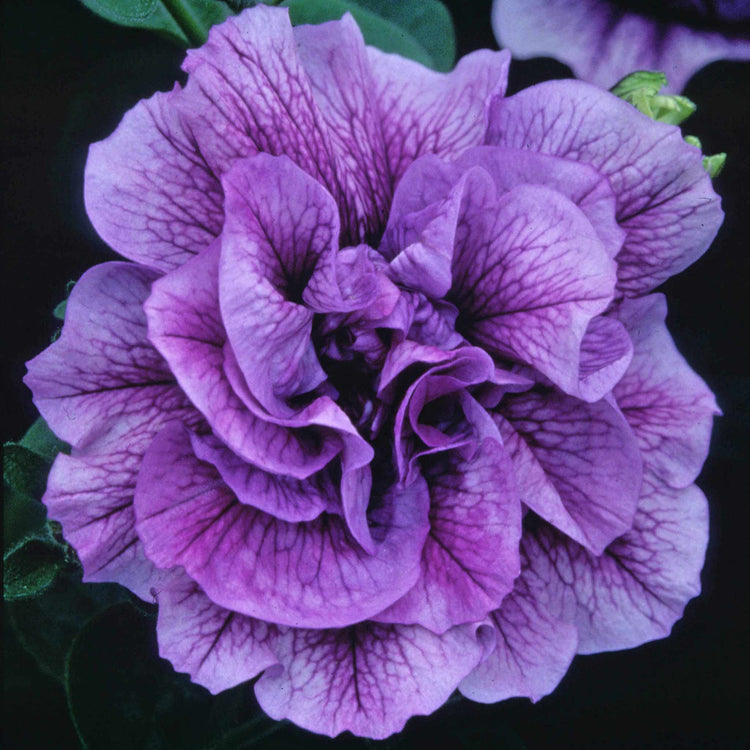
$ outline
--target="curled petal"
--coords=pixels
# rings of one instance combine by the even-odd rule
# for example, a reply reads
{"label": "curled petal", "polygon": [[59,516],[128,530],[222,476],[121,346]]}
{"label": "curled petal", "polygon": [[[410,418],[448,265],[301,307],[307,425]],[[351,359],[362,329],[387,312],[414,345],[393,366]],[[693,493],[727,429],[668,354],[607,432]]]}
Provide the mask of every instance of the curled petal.
{"label": "curled petal", "polygon": [[385,611],[374,617],[377,621],[406,624],[416,623],[440,634],[457,624],[480,621],[501,602],[511,589],[520,569],[518,550],[521,532],[521,508],[511,463],[501,446],[492,440],[486,440],[472,460],[466,460],[456,451],[426,462],[424,474],[430,490],[430,530],[423,549],[420,578],[408,593]]}
{"label": "curled petal", "polygon": [[219,298],[223,322],[232,348],[250,389],[263,406],[271,413],[286,416],[293,411],[286,400],[314,389],[326,377],[318,362],[311,337],[313,312],[301,304],[303,291],[319,262],[337,251],[339,222],[335,201],[325,189],[286,158],[259,154],[254,157],[236,162],[223,181],[226,198],[227,219],[222,239],[219,266]]}
{"label": "curled petal", "polygon": [[612,298],[615,279],[615,267],[583,212],[559,193],[538,185],[521,185],[499,196],[485,171],[474,167],[471,189],[467,189],[453,266],[453,284],[448,298],[459,310],[458,329],[468,340],[497,355],[530,364],[568,393],[579,395],[579,368],[581,343],[591,319],[605,310]]}
{"label": "curled petal", "polygon": [[684,141],[679,127],[656,122],[616,96],[579,81],[551,81],[534,86],[506,99],[497,97],[491,102],[486,144],[528,149],[588,164],[608,178],[617,200],[617,220],[626,233],[624,245],[618,256],[618,288],[625,296],[637,296],[649,291],[666,279],[684,269],[704,253],[714,238],[723,219],[719,198],[713,190],[709,176],[703,167],[700,151]]}
{"label": "curled petal", "polygon": [[287,718],[307,729],[333,737],[346,730],[358,735],[380,740],[401,730],[408,719],[415,714],[429,714],[445,702],[464,676],[474,668],[486,651],[488,635],[481,626],[458,626],[439,636],[420,626],[390,625],[366,622],[338,630],[314,630],[290,629],[279,637],[275,650],[281,666],[268,669],[254,687],[260,706],[274,719]]}
{"label": "curled petal", "polygon": [[291,429],[263,419],[251,412],[235,391],[225,370],[226,336],[219,313],[218,274],[220,245],[216,243],[195,258],[158,281],[144,307],[148,319],[150,339],[165,358],[181,387],[196,407],[203,413],[216,435],[245,460],[268,471],[305,479],[325,466],[342,450],[338,437],[322,434],[315,429]]}
{"label": "curled petal", "polygon": [[287,523],[239,502],[212,466],[196,459],[188,434],[177,425],[161,432],[148,450],[139,477],[135,501],[138,531],[149,557],[160,567],[182,566],[217,605],[265,621],[301,627],[339,627],[358,622],[385,608],[412,586],[419,574],[419,558],[427,531],[428,493],[423,479],[404,491],[391,491],[370,513],[372,533],[378,547],[372,556],[364,551],[350,535],[342,518],[325,514],[307,523]]}
{"label": "curled petal", "polygon": [[576,627],[560,619],[549,612],[538,592],[539,582],[525,565],[520,576],[516,579],[513,590],[489,616],[488,621],[497,632],[495,649],[460,684],[459,689],[463,695],[472,700],[484,703],[492,703],[516,697],[529,697],[534,703],[555,689],[566,672],[577,651],[578,636]]}
{"label": "curled petal", "polygon": [[561,394],[524,393],[512,396],[501,403],[495,416],[513,461],[522,501],[560,530],[598,555],[608,544],[631,527],[641,487],[642,463],[636,440],[620,413],[605,400],[590,405]]}

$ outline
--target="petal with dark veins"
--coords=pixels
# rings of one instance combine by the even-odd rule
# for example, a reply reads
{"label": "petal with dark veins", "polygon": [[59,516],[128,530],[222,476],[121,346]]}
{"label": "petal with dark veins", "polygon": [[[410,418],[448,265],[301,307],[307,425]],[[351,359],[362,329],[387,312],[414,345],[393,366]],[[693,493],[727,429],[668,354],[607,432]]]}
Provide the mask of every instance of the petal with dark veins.
{"label": "petal with dark veins", "polygon": [[455,625],[479,621],[496,608],[511,590],[520,570],[518,547],[521,535],[521,507],[511,462],[502,447],[493,440],[486,440],[472,460],[465,460],[455,451],[424,462],[423,472],[430,490],[430,530],[422,552],[421,575],[414,587],[391,607],[372,618],[381,622],[421,625],[437,633],[442,633]]}
{"label": "petal with dark veins", "polygon": [[187,672],[193,681],[207,688],[215,694],[256,677],[264,669],[277,663],[272,649],[278,631],[275,626],[222,608],[213,603],[193,580],[183,573],[177,572],[157,590],[158,606],[157,636],[160,656],[169,660],[177,672]]}
{"label": "petal with dark veins", "polygon": [[294,27],[298,55],[310,84],[316,104],[327,127],[336,156],[337,172],[342,184],[340,203],[345,236],[351,241],[364,241],[379,236],[386,221],[393,190],[393,180],[388,163],[373,75],[362,35],[354,19],[347,12],[340,21]]}
{"label": "petal with dark veins", "polygon": [[282,520],[293,522],[314,520],[323,512],[334,513],[341,512],[339,493],[327,471],[323,470],[306,479],[300,479],[261,471],[246,462],[213,436],[191,435],[191,442],[194,453],[199,460],[213,465],[240,502],[254,507]]}
{"label": "petal with dark veins", "polygon": [[632,529],[613,542],[598,558],[546,525],[532,533],[525,531],[523,545],[534,573],[543,583],[544,604],[549,612],[577,626],[579,633],[579,654],[631,648],[668,635],[689,601],[700,592],[700,572],[703,565],[708,536],[708,507],[702,492],[694,485],[678,490],[669,488],[653,476],[646,476]]}
{"label": "petal with dark veins", "polygon": [[53,344],[27,364],[28,372],[24,380],[33,393],[35,404],[56,435],[73,446],[82,443],[91,432],[99,432],[112,421],[150,410],[163,401],[173,402],[177,384],[167,364],[148,339],[143,305],[158,274],[143,267],[120,262],[98,265],[85,273],[70,294],[62,334]]}
{"label": "petal with dark veins", "polygon": [[65,537],[75,548],[83,567],[84,580],[94,582],[116,582],[125,586],[145,600],[150,600],[150,589],[162,584],[164,576],[145,555],[142,544],[136,532],[133,503],[136,483],[144,454],[156,434],[167,424],[173,421],[194,426],[202,424],[202,417],[189,404],[182,393],[175,387],[169,397],[143,411],[122,417],[84,446],[73,450],[72,455],[59,454],[52,467],[43,501],[48,509],[49,517],[61,523]]}
{"label": "petal with dark veins", "polygon": [[590,321],[605,310],[613,296],[616,269],[614,261],[608,257],[591,224],[581,210],[561,194],[543,186],[522,184],[499,196],[487,172],[475,166],[470,173],[471,187],[467,186],[453,262],[453,285],[447,297],[459,310],[457,329],[471,342],[498,356],[531,365],[567,393],[580,395],[579,374],[581,344]]}
{"label": "petal with dark veins", "polygon": [[148,557],[161,567],[183,566],[209,597],[220,606],[262,620],[299,627],[340,627],[361,621],[390,605],[411,587],[418,577],[421,551],[428,528],[428,491],[423,479],[404,490],[394,489],[371,504],[369,519],[377,547],[374,554],[365,553],[349,532],[342,517],[324,514],[308,523],[287,523],[239,502],[212,466],[196,459],[187,433],[177,426],[161,431],[146,454],[137,485],[135,503],[138,533],[144,544]]}
{"label": "petal with dark veins", "polygon": [[268,669],[255,685],[255,692],[261,706],[274,720],[289,719],[306,729],[333,737],[347,730],[358,736],[381,739],[401,730],[411,716],[431,713],[446,701],[458,684],[476,665],[486,652],[488,634],[479,626],[459,626],[439,636],[419,626],[389,625],[365,622],[351,627],[338,630],[313,630],[291,629],[280,635],[275,650],[281,666]]}
{"label": "petal with dark veins", "polygon": [[636,440],[622,415],[605,400],[590,405],[559,393],[525,393],[506,397],[500,404],[495,418],[513,461],[522,501],[555,527],[599,555],[608,544],[631,527],[640,491],[642,478],[642,461]]}
{"label": "petal with dark veins", "polygon": [[528,149],[588,164],[608,178],[616,197],[618,222],[626,233],[624,245],[618,256],[618,288],[625,296],[637,296],[649,291],[671,276],[683,270],[704,253],[713,240],[723,219],[719,198],[713,190],[710,177],[703,167],[700,150],[686,143],[678,127],[654,121],[623,100],[586,83],[571,80],[540,83],[506,99],[498,97],[491,102],[486,144]]}
{"label": "petal with dark veins", "polygon": [[489,95],[502,96],[505,92],[510,55],[506,52],[477,51],[462,58],[451,73],[445,74],[434,72],[413,61],[369,47],[368,52],[373,73],[391,176],[396,186],[409,165],[422,154],[434,154],[449,159],[456,157],[465,149],[482,143],[486,128],[485,109]]}
{"label": "petal with dark veins", "polygon": [[205,160],[188,124],[184,122],[177,111],[177,103],[183,95],[178,86],[171,93],[158,93],[148,100],[142,101],[126,114],[115,132],[106,139],[91,146],[86,166],[84,181],[86,211],[99,235],[122,256],[161,271],[168,271],[177,267],[209,245],[220,232],[223,222],[223,196],[219,180]]}
{"label": "petal with dark veins", "polygon": [[[677,22],[666,23],[635,12],[628,12],[615,0],[495,0],[492,15],[493,28],[500,44],[510,50],[515,58],[524,59],[535,56],[553,57],[570,66],[577,77],[607,89],[632,72],[638,70],[666,71],[670,80],[666,91],[679,93],[693,74],[708,63],[722,59],[750,60],[750,42],[739,33],[732,35],[704,29],[695,29]],[[709,7],[715,14],[721,3],[683,3],[684,6]],[[740,0],[734,7],[748,7]]]}
{"label": "petal with dark veins", "polygon": [[314,389],[326,377],[317,359],[311,338],[313,313],[302,304],[302,294],[318,264],[325,261],[338,250],[339,224],[337,207],[333,198],[321,185],[286,158],[260,154],[237,162],[224,178],[227,218],[222,236],[219,266],[219,298],[223,322],[234,353],[250,389],[265,408],[274,415],[286,416],[293,412],[286,400]]}
{"label": "petal with dark veins", "polygon": [[663,295],[656,294],[639,299],[625,300],[614,313],[625,326],[633,340],[635,353],[631,365],[614,390],[614,396],[637,439],[647,467],[672,487],[684,487],[695,481],[708,454],[713,418],[721,413],[711,392],[702,379],[693,371],[677,350],[665,324],[666,302]]}
{"label": "petal with dark veins", "polygon": [[516,697],[528,697],[534,702],[553,691],[565,674],[577,650],[578,636],[576,627],[552,615],[545,607],[537,592],[540,583],[524,562],[524,567],[510,594],[504,598],[500,607],[489,615],[488,621],[496,631],[495,648],[459,686],[460,692],[469,699],[484,703],[493,703]]}
{"label": "petal with dark veins", "polygon": [[148,320],[150,339],[165,358],[182,389],[206,418],[216,435],[245,460],[267,471],[302,478],[307,477],[325,467],[342,449],[338,438],[313,428],[290,429],[260,418],[251,412],[235,392],[224,370],[226,335],[219,313],[218,272],[220,248],[217,242],[197,257],[158,281],[144,306]]}

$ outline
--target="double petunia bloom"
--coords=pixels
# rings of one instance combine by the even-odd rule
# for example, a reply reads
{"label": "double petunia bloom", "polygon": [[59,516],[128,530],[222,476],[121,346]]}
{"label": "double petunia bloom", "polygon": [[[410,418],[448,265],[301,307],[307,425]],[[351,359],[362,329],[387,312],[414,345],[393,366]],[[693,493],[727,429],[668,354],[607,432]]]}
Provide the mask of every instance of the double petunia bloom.
{"label": "double petunia bloom", "polygon": [[106,263],[87,272],[70,295],[62,336],[29,364],[28,382],[43,417],[72,450],[53,465],[44,501],[82,560],[86,581],[119,581],[143,598],[157,597],[159,653],[215,693],[261,674],[254,688],[264,711],[317,732],[385,737],[401,729],[409,716],[434,712],[455,689],[484,703],[519,695],[537,699],[555,688],[575,654],[625,648],[666,635],[698,588],[707,536],[707,503],[693,483],[705,458],[717,403],[678,353],[665,327],[666,301],[651,290],[706,251],[723,215],[696,148],[685,143],[676,127],[651,121],[628,104],[583,82],[544,83],[505,99],[508,54],[480,51],[468,56],[447,76],[365,46],[353,19],[291,29],[286,11],[259,6],[213,29],[207,43],[186,57],[187,85],[137,104],[110,138],[92,147],[86,171],[86,206],[99,235],[131,262]]}

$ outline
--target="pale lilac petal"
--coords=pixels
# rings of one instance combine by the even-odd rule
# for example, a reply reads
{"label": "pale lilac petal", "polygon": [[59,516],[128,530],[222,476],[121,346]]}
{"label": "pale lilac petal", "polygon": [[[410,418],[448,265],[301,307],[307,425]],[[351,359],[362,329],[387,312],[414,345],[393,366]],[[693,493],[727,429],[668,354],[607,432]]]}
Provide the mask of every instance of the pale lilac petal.
{"label": "pale lilac petal", "polygon": [[454,163],[455,168],[464,169],[480,166],[491,175],[500,194],[522,184],[532,184],[546,186],[562,194],[578,206],[590,221],[608,254],[614,258],[621,249],[626,233],[617,225],[615,196],[607,178],[588,165],[522,148],[509,148],[494,146],[477,146],[462,153]]}
{"label": "pale lilac petal", "polygon": [[381,622],[421,625],[441,634],[455,625],[482,620],[490,611],[496,608],[513,587],[513,582],[520,571],[518,549],[521,533],[521,508],[511,462],[500,445],[488,439],[472,460],[466,461],[455,451],[428,462],[423,471],[430,490],[430,530],[422,552],[421,575],[414,587],[401,599],[374,618]]}
{"label": "pale lilac petal", "polygon": [[594,402],[604,397],[621,379],[631,362],[633,355],[633,345],[627,330],[619,321],[608,317],[596,317],[590,322],[581,344],[579,368],[579,395],[585,401]]}
{"label": "pale lilac petal", "polygon": [[143,411],[120,418],[104,433],[70,455],[59,454],[51,470],[44,499],[50,518],[61,523],[66,540],[73,545],[82,564],[84,581],[121,583],[146,601],[151,599],[150,589],[161,585],[164,576],[144,554],[143,546],[136,532],[133,502],[136,482],[143,455],[154,437],[168,422],[175,421],[197,426],[202,420],[178,390],[174,388],[170,397]]}
{"label": "pale lilac petal", "polygon": [[187,433],[179,428],[167,428],[156,437],[145,457],[138,482],[135,502],[138,532],[150,559],[161,567],[182,566],[217,605],[266,621],[301,627],[339,627],[363,620],[390,605],[413,585],[419,573],[419,559],[428,528],[428,491],[423,479],[405,490],[392,489],[371,512],[370,521],[377,548],[373,556],[365,552],[348,532],[342,518],[325,514],[312,522],[295,524],[279,520],[238,501],[213,467],[196,459]]}
{"label": "pale lilac petal", "polygon": [[338,250],[339,220],[335,201],[323,187],[286,158],[260,154],[237,162],[222,180],[226,196],[227,219],[222,237],[219,267],[219,295],[222,318],[231,346],[251,391],[269,412],[283,416],[293,412],[285,400],[315,389],[326,377],[317,360],[311,336],[313,312],[301,304],[303,292],[318,263]]}
{"label": "pale lilac petal", "polygon": [[282,520],[293,522],[314,520],[323,512],[341,512],[339,492],[328,473],[324,470],[307,479],[300,479],[261,471],[246,462],[213,436],[191,435],[191,444],[196,457],[202,461],[213,465],[240,502],[254,507]]}
{"label": "pale lilac petal", "polygon": [[474,668],[486,651],[486,634],[475,626],[459,626],[439,636],[419,626],[387,625],[365,622],[349,628],[337,630],[311,630],[291,629],[279,637],[275,652],[282,666],[268,669],[255,685],[255,692],[261,707],[274,719],[290,719],[300,727],[333,737],[346,730],[360,736],[381,740],[400,730],[411,716],[431,713],[446,701],[463,677]]}
{"label": "pale lilac petal", "polygon": [[642,461],[636,440],[622,415],[605,400],[590,405],[562,394],[525,393],[509,397],[501,402],[496,418],[508,451],[513,459],[522,501],[561,531],[599,555],[612,540],[631,528],[641,487]]}
{"label": "pale lilac petal", "polygon": [[277,634],[275,626],[222,608],[213,603],[193,580],[183,573],[177,573],[156,591],[159,607],[158,611],[157,632],[160,656],[169,660],[177,672],[187,672],[193,681],[207,688],[215,694],[256,677],[263,669],[277,663],[272,649]]}
{"label": "pale lilac petal", "polygon": [[342,449],[338,440],[327,438],[314,429],[295,430],[261,419],[250,411],[233,389],[224,371],[226,334],[219,314],[218,273],[220,248],[218,242],[197,257],[158,281],[144,306],[149,324],[149,337],[168,362],[182,389],[211,425],[215,434],[242,458],[268,471],[304,478],[325,467]]}
{"label": "pale lilac petal", "polygon": [[662,295],[656,294],[641,299],[625,300],[615,314],[625,324],[634,342],[635,352],[631,366],[614,390],[615,399],[636,436],[647,467],[669,485],[683,488],[695,481],[708,454],[713,418],[721,413],[711,392],[702,379],[694,373],[677,350],[665,325],[666,301]]}
{"label": "pale lilac petal", "polygon": [[339,198],[334,151],[326,123],[316,104],[310,83],[299,60],[296,41],[288,16],[288,10],[259,5],[252,13],[242,13],[210,29],[208,42],[198,49],[189,51],[183,67],[189,74],[189,81],[180,100],[180,113],[189,126],[205,160],[216,174],[223,176],[236,160],[261,152],[273,155],[286,155]]}
{"label": "pale lilac petal", "polygon": [[130,110],[110,137],[91,146],[85,172],[85,200],[87,213],[99,235],[121,255],[150,267],[164,271],[173,269],[209,245],[221,230],[223,222],[222,191],[217,177],[204,159],[190,128],[179,116],[175,105],[183,95],[178,86],[173,92],[157,94]]}
{"label": "pale lilac petal", "polygon": [[655,478],[647,475],[632,529],[616,540],[598,558],[548,527],[524,535],[524,547],[534,572],[543,583],[544,603],[549,611],[576,625],[579,632],[579,654],[630,648],[668,635],[673,625],[682,615],[687,602],[700,592],[700,577],[708,536],[708,507],[702,492],[694,485],[678,490],[667,487]]}
{"label": "pale lilac petal", "polygon": [[168,365],[148,340],[143,304],[158,274],[135,264],[115,262],[96,266],[85,273],[70,294],[62,334],[53,344],[27,364],[28,372],[24,380],[34,395],[34,403],[57,436],[74,446],[92,432],[99,432],[111,421],[152,409],[163,401],[173,403],[177,385]]}
{"label": "pale lilac petal", "polygon": [[368,53],[376,87],[376,95],[382,119],[383,132],[392,179],[396,184],[412,161],[424,154],[434,154],[449,159],[459,155],[464,149],[482,143],[486,130],[485,110],[488,97],[492,94],[502,96],[505,92],[510,55],[505,52],[477,51],[462,58],[451,73],[443,74],[432,71],[415,62],[393,54],[386,54],[370,46]]}
{"label": "pale lilac petal", "polygon": [[538,594],[540,583],[524,563],[524,569],[516,580],[513,591],[503,600],[501,606],[489,615],[488,620],[498,633],[494,650],[460,684],[459,689],[463,695],[472,700],[484,703],[492,703],[516,697],[527,697],[535,702],[555,689],[567,671],[577,651],[578,636],[576,627],[560,619],[549,612]]}
{"label": "pale lilac petal", "polygon": [[471,189],[467,189],[453,266],[453,286],[448,298],[459,310],[458,329],[468,340],[497,355],[531,365],[568,393],[579,395],[579,362],[581,342],[592,318],[605,310],[612,298],[615,280],[615,263],[608,256],[585,215],[571,201],[551,189],[535,185],[520,185],[499,196],[487,173],[474,167]]}
{"label": "pale lilac petal", "polygon": [[610,88],[626,75],[637,70],[656,70],[665,72],[669,80],[668,92],[680,92],[693,74],[708,63],[722,59],[750,60],[750,42],[737,33],[736,37],[715,31],[693,29],[678,22],[664,23],[634,12],[628,12],[611,0],[495,0],[492,13],[492,25],[500,44],[521,60],[536,56],[554,57],[570,66],[577,77],[605,88]]}
{"label": "pale lilac petal", "polygon": [[295,27],[294,32],[298,55],[311,86],[314,98],[328,130],[336,155],[337,171],[342,184],[340,207],[345,218],[347,236],[358,241],[378,237],[386,221],[393,188],[393,178],[390,172],[373,77],[362,34],[351,15],[346,13],[340,21]]}
{"label": "pale lilac petal", "polygon": [[684,141],[679,127],[655,122],[626,102],[589,84],[577,81],[551,81],[534,86],[506,99],[498,97],[492,101],[486,143],[528,149],[589,164],[608,178],[616,196],[618,222],[626,232],[625,243],[618,257],[618,288],[627,296],[635,296],[651,290],[670,276],[686,268],[706,251],[716,234],[723,218],[719,199],[703,166],[700,151]]}

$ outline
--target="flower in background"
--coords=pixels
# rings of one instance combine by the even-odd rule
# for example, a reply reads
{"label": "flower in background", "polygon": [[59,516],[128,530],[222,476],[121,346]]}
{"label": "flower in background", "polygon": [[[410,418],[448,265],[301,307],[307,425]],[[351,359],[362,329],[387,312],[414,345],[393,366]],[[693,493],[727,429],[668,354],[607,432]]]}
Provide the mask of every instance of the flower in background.
{"label": "flower in background", "polygon": [[291,29],[286,11],[259,6],[213,29],[206,44],[186,56],[187,85],[137,104],[108,139],[91,147],[85,185],[87,211],[99,234],[129,262],[106,263],[87,272],[70,295],[62,336],[29,364],[28,383],[43,417],[72,450],[53,465],[44,501],[82,561],[86,581],[117,581],[144,598],[157,597],[159,653],[214,693],[258,676],[255,691],[264,711],[320,733],[385,737],[401,729],[409,716],[433,712],[456,690],[489,703],[516,695],[537,699],[555,688],[575,654],[626,648],[666,635],[697,592],[707,537],[706,500],[693,483],[705,459],[716,405],[711,392],[678,354],[665,327],[666,301],[652,289],[699,257],[709,247],[723,216],[697,148],[684,142],[677,127],[655,122],[609,93],[577,81],[549,82],[504,98],[509,54],[477,51],[446,75],[365,46],[353,19]]}
{"label": "flower in background", "polygon": [[665,72],[669,82],[668,91],[679,92],[695,72],[715,60],[750,60],[750,7],[745,0],[719,0],[715,2],[693,2],[689,0],[665,0],[661,2],[647,2],[643,0],[495,0],[492,12],[492,25],[498,42],[519,58],[542,56],[554,57],[571,67],[575,76],[608,89],[633,70],[656,70]]}

